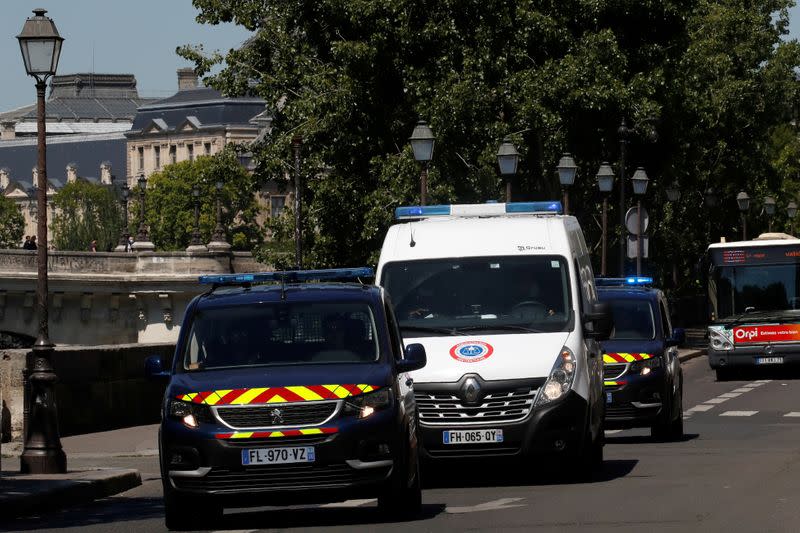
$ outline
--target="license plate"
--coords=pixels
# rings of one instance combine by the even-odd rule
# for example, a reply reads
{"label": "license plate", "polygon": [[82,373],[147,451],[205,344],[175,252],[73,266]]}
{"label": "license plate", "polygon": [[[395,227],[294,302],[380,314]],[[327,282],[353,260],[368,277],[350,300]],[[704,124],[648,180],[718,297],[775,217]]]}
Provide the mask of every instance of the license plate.
{"label": "license plate", "polygon": [[611,392],[607,392],[606,395],[606,402],[607,404],[611,404],[612,402],[612,394]]}
{"label": "license plate", "polygon": [[498,443],[502,443],[504,438],[502,429],[484,429],[480,430],[447,430],[443,431],[443,443],[452,445],[465,444]]}
{"label": "license plate", "polygon": [[242,450],[242,465],[262,465],[277,464],[300,463],[309,463],[315,461],[315,447],[282,447],[280,448],[269,448],[247,449]]}
{"label": "license plate", "polygon": [[784,364],[784,357],[755,357],[755,364],[759,365],[762,364]]}

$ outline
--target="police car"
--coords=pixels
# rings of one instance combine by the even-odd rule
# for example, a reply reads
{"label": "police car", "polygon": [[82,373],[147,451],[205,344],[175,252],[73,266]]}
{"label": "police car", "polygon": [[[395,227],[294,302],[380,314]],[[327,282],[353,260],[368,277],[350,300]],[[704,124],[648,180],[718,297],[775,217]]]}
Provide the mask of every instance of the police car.
{"label": "police car", "polygon": [[606,428],[650,427],[655,438],[667,440],[680,439],[683,434],[683,410],[682,403],[683,379],[676,346],[685,340],[685,331],[679,328],[672,328],[666,300],[662,292],[651,286],[653,279],[646,277],[596,278],[599,299],[610,304],[615,324],[610,338],[602,343],[604,351],[604,388],[606,396]]}
{"label": "police car", "polygon": [[200,276],[200,282],[211,288],[188,305],[171,369],[164,371],[160,357],[150,357],[145,364],[149,376],[168,380],[159,435],[159,445],[167,528],[204,526],[227,506],[273,505],[342,500],[354,497],[377,497],[380,508],[399,515],[417,512],[421,505],[416,406],[408,372],[422,368],[426,362],[424,347],[414,343],[405,348],[389,302],[382,288],[354,283],[334,283],[329,280],[350,280],[374,276],[370,268]]}

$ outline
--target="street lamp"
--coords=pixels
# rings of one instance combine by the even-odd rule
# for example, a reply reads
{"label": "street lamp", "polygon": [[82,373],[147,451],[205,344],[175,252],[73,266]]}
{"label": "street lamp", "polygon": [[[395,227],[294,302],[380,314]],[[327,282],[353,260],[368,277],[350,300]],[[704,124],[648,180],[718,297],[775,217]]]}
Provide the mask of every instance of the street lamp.
{"label": "street lamp", "polygon": [[211,242],[208,243],[207,250],[218,252],[227,252],[232,247],[226,240],[225,230],[222,224],[222,210],[221,197],[224,184],[223,180],[220,178],[215,181],[216,199],[216,223],[215,228],[212,234]]}
{"label": "street lamp", "polygon": [[415,160],[422,163],[422,168],[420,180],[420,201],[421,205],[426,205],[428,168],[431,161],[435,143],[435,138],[432,131],[425,121],[420,120],[415,127],[409,139],[411,145]]}
{"label": "street lamp", "polygon": [[597,184],[599,189],[602,194],[602,234],[601,257],[601,276],[605,277],[607,274],[607,217],[608,199],[609,193],[613,190],[614,172],[608,162],[603,162],[600,167],[596,175]]}
{"label": "street lamp", "polygon": [[568,153],[564,153],[558,163],[557,170],[562,190],[564,207],[564,214],[569,215],[569,194],[568,190],[574,183],[577,172],[577,168],[574,158]]}
{"label": "street lamp", "polygon": [[768,230],[771,234],[772,230],[772,219],[775,214],[776,210],[776,202],[774,198],[770,196],[766,196],[763,201],[764,210],[768,218]]}
{"label": "street lamp", "polygon": [[146,192],[147,180],[144,173],[140,173],[137,179],[137,183],[139,188],[140,218],[136,239],[133,245],[133,249],[139,251],[152,251],[154,247],[153,243],[149,240],[147,227],[146,224]]}
{"label": "street lamp", "polygon": [[627,186],[625,176],[625,169],[626,147],[628,139],[633,132],[633,129],[627,127],[625,119],[623,118],[620,126],[617,130],[620,144],[620,164],[619,168],[620,178],[619,205],[619,215],[620,219],[619,228],[619,270],[618,275],[622,278],[625,274],[625,259],[626,253],[625,249],[626,235],[626,227],[625,223],[626,205],[625,195]]}
{"label": "street lamp", "polygon": [[32,350],[32,357],[26,358],[25,378],[27,382],[24,413],[24,447],[21,457],[21,472],[26,473],[66,473],[66,456],[61,445],[58,428],[57,412],[54,394],[54,384],[57,378],[52,366],[53,345],[49,338],[48,309],[48,258],[46,146],[45,97],[47,79],[56,73],[63,39],[59,34],[53,21],[46,15],[47,11],[43,9],[34,9],[34,16],[27,19],[20,34],[17,36],[27,74],[36,79],[37,107],[37,148],[38,152],[37,173],[38,180],[37,193],[37,285],[38,335]]}
{"label": "street lamp", "polygon": [[794,218],[796,217],[798,208],[797,204],[791,200],[787,206],[787,213],[790,223],[790,234],[794,234]]}
{"label": "street lamp", "polygon": [[747,240],[747,213],[749,209],[750,205],[750,196],[744,191],[740,191],[737,195],[736,199],[740,213],[742,225],[742,240],[745,241]]}
{"label": "street lamp", "polygon": [[647,188],[649,181],[648,177],[643,167],[638,167],[631,179],[634,193],[637,197],[637,223],[638,227],[637,242],[637,255],[636,268],[637,276],[641,276],[641,266],[643,251],[643,234],[644,232],[641,211],[642,198],[646,193]]}
{"label": "street lamp", "polygon": [[190,252],[202,252],[207,251],[206,246],[202,243],[199,224],[200,208],[200,189],[198,183],[192,186],[191,194],[194,210],[194,224],[190,244],[185,251]]}
{"label": "street lamp", "polygon": [[[667,200],[671,203],[676,203],[680,200],[681,192],[679,185],[677,181],[673,181],[666,189]],[[678,265],[677,260],[678,254],[672,254],[672,276],[673,286],[677,288],[678,282]],[[673,220],[675,211],[673,209]]]}
{"label": "street lamp", "polygon": [[505,201],[510,203],[512,191],[512,179],[516,174],[520,155],[517,150],[510,137],[505,137],[498,149],[497,156],[498,164],[501,175],[506,179],[506,190]]}
{"label": "street lamp", "polygon": [[128,205],[130,189],[127,183],[124,183],[121,188],[121,200],[123,215],[123,227],[118,244],[114,251],[121,252],[125,252],[128,248],[129,228]]}

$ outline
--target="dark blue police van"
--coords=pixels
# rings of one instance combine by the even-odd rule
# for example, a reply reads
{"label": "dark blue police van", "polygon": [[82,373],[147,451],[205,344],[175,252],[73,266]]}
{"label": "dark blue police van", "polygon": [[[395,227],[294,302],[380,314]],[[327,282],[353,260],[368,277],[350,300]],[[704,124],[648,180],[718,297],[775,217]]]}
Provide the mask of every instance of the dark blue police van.
{"label": "dark blue police van", "polygon": [[159,435],[160,464],[163,482],[167,528],[178,529],[205,526],[227,506],[274,505],[343,500],[354,497],[377,497],[380,508],[399,515],[417,513],[421,504],[418,450],[418,417],[409,372],[425,366],[425,349],[419,344],[404,346],[387,294],[378,286],[340,282],[374,276],[370,268],[200,276],[200,282],[211,288],[188,305],[171,368],[164,371],[160,357],[148,358],[146,372],[152,377],[168,380]]}
{"label": "dark blue police van", "polygon": [[643,427],[650,427],[653,437],[664,440],[675,440],[683,437],[683,410],[682,403],[683,381],[677,346],[685,341],[685,331],[679,328],[672,328],[667,301],[661,290],[652,287],[652,277],[631,277],[627,278],[596,278],[599,301],[609,303],[613,316],[614,326],[609,340],[601,342],[604,352],[604,391],[606,395],[605,429]]}

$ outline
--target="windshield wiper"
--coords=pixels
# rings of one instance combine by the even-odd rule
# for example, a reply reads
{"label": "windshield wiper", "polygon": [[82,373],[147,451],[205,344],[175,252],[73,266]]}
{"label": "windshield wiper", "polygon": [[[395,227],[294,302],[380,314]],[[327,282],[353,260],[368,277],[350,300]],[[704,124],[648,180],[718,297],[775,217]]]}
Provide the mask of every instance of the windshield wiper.
{"label": "windshield wiper", "polygon": [[401,331],[415,331],[444,334],[449,336],[456,335],[455,329],[446,328],[442,327],[422,326],[410,325],[401,325],[400,327]]}
{"label": "windshield wiper", "polygon": [[467,326],[454,328],[454,332],[477,331],[499,330],[508,331],[518,331],[530,333],[543,333],[546,331],[519,325],[507,324],[496,324],[494,325],[486,324],[481,325]]}
{"label": "windshield wiper", "polygon": [[[796,310],[767,310],[763,311],[755,311],[738,315],[736,319],[724,325],[725,329],[731,329],[742,324],[756,321],[761,322],[767,321],[781,324],[800,320],[800,315],[797,314]],[[795,312],[791,315],[786,314],[793,311]]]}

